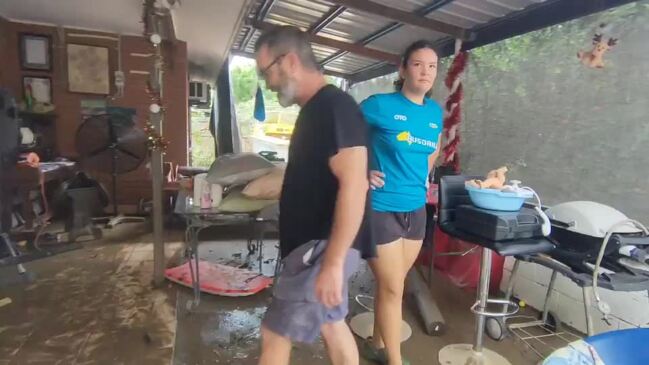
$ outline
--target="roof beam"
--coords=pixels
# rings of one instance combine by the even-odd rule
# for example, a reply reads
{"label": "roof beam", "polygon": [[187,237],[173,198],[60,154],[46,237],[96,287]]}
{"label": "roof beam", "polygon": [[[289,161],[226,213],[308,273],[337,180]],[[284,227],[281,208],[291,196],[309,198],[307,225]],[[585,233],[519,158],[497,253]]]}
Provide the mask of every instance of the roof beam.
{"label": "roof beam", "polygon": [[[255,16],[255,20],[259,21],[263,21],[271,10],[277,0],[263,0],[256,12]],[[245,51],[255,32],[255,30],[253,27],[249,27],[247,32],[244,37],[239,47],[239,50]]]}
{"label": "roof beam", "polygon": [[[365,37],[355,44],[365,45],[397,29],[401,26],[400,23],[393,23],[380,29],[376,32],[369,35]],[[319,63],[323,66],[336,60],[346,55],[349,52],[343,51],[339,51],[329,56]]]}
{"label": "roof beam", "polygon": [[392,73],[397,71],[397,67],[395,65],[385,64],[377,64],[376,67],[370,68],[366,68],[358,71],[348,77],[350,84],[351,85],[372,79],[380,76],[384,76]]}
{"label": "roof beam", "polygon": [[[366,45],[402,27],[404,25],[398,22],[394,22],[368,35],[357,42],[363,45]],[[414,11],[416,15],[425,16],[442,7],[454,1],[455,0],[434,0],[434,1]],[[322,66],[334,61],[339,58],[344,56],[347,52],[342,51],[332,54],[321,62]]]}
{"label": "roof beam", "polygon": [[471,37],[468,31],[460,27],[442,22],[412,13],[367,0],[330,0],[334,3],[361,11],[393,20],[402,23],[419,27],[437,32],[444,33],[456,38],[465,40]]}
{"label": "roof beam", "polygon": [[277,0],[264,0],[262,4],[261,4],[255,17],[256,21],[263,21],[266,17],[272,8],[276,1]]}
{"label": "roof beam", "polygon": [[323,68],[323,72],[324,74],[333,76],[345,79],[349,79],[350,75],[348,74],[343,73]]}
{"label": "roof beam", "polygon": [[255,32],[255,30],[253,27],[249,27],[248,26],[247,31],[239,47],[239,50],[243,50],[245,51]]}
{"label": "roof beam", "polygon": [[316,34],[329,25],[333,21],[342,13],[348,9],[343,6],[334,6],[326,13],[316,22],[309,27],[308,33]]}
{"label": "roof beam", "polygon": [[[399,63],[400,56],[395,54],[374,49],[366,47],[360,44],[345,42],[326,37],[310,34],[308,39],[313,43],[314,43],[334,48],[378,60],[385,61],[389,63],[395,64]],[[268,30],[278,26],[278,25],[265,22],[253,21],[252,24],[255,28],[262,30]]]}

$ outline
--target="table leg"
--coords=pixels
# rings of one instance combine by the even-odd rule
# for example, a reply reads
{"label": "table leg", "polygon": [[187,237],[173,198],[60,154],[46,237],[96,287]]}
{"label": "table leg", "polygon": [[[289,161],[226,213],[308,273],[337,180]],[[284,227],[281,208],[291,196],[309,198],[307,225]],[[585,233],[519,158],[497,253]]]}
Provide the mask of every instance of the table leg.
{"label": "table leg", "polygon": [[263,223],[257,223],[261,225],[261,227],[256,227],[259,229],[259,233],[257,241],[257,244],[259,256],[259,270],[260,274],[263,274],[262,264],[263,258],[263,249],[264,229],[264,225],[265,223],[261,222]]}
{"label": "table leg", "polygon": [[199,262],[198,241],[196,237],[195,242],[194,250],[195,260],[196,280],[193,287],[194,289],[194,300],[196,308],[199,305],[201,292],[200,291],[200,277]]}
{"label": "table leg", "polygon": [[[188,303],[188,309],[190,310],[197,307],[200,303],[200,283],[198,263],[199,263],[198,252],[198,233],[199,229],[195,228],[191,228],[189,231],[189,253],[188,262],[190,270],[190,274],[192,282],[192,286],[194,294],[194,298],[192,302]],[[195,262],[195,268],[194,266],[193,259]]]}
{"label": "table leg", "polygon": [[[5,233],[1,233],[3,234],[0,234],[0,240],[4,245],[7,249],[12,257],[18,257],[19,255],[16,249],[15,248],[13,243],[9,237],[9,235]],[[19,274],[24,274],[26,271],[23,265],[19,263],[18,265],[17,263],[17,270]]]}

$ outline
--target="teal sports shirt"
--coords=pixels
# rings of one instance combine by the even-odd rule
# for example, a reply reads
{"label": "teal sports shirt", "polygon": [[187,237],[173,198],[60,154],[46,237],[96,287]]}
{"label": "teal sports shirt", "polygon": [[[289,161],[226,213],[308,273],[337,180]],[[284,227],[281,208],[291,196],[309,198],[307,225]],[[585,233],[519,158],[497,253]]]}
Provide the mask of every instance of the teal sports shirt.
{"label": "teal sports shirt", "polygon": [[423,105],[412,102],[399,92],[384,94],[377,94],[369,97],[361,103],[361,109],[370,128],[370,168],[385,173],[385,185],[371,192],[373,210],[384,212],[407,212],[416,210],[424,206],[426,201],[426,180],[428,176],[428,157],[437,150],[439,137],[442,131],[443,111],[439,105],[431,99],[425,97]]}

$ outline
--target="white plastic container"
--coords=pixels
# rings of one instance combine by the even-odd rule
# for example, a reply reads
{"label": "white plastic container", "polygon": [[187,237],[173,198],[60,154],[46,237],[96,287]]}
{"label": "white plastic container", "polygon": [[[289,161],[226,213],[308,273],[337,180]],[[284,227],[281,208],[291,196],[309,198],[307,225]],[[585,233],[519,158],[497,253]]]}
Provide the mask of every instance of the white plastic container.
{"label": "white plastic container", "polygon": [[193,194],[193,205],[201,207],[201,202],[203,198],[203,193],[208,186],[209,188],[209,197],[211,200],[211,207],[218,207],[222,199],[223,189],[221,185],[217,184],[209,184],[206,179],[207,174],[205,173],[194,175]]}

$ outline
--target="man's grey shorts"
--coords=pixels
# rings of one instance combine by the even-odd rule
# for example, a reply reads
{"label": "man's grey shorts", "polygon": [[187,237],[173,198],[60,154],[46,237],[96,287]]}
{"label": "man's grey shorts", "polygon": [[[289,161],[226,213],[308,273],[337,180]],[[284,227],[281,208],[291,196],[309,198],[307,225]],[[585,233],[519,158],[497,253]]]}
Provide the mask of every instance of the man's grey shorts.
{"label": "man's grey shorts", "polygon": [[333,308],[328,308],[318,301],[315,295],[315,284],[324,256],[324,252],[328,244],[327,240],[310,241],[300,246],[283,259],[283,268],[276,281],[273,290],[273,298],[262,322],[265,327],[275,333],[297,342],[313,342],[318,338],[322,324],[337,322],[344,319],[348,312],[348,279],[356,270],[360,260],[360,252],[355,249],[350,249],[345,260],[344,270],[343,301],[340,305]]}

